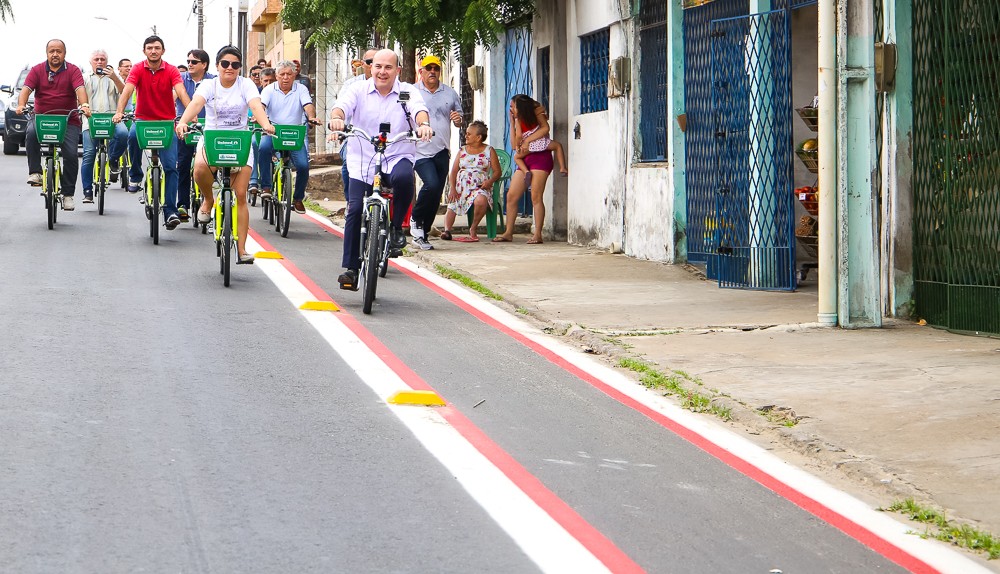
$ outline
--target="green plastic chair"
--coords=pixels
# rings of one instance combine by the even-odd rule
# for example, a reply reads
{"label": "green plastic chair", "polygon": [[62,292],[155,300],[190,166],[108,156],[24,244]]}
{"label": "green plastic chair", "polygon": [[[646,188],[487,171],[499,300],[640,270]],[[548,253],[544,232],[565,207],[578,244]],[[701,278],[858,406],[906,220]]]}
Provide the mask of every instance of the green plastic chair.
{"label": "green plastic chair", "polygon": [[[493,207],[488,210],[484,218],[487,230],[487,237],[491,239],[496,238],[498,229],[505,225],[504,219],[503,188],[512,175],[512,166],[513,164],[511,156],[504,150],[494,148],[499,160],[501,171],[501,178],[494,183],[492,191]],[[473,220],[473,214],[474,210],[470,209],[467,215],[469,227],[471,227]]]}

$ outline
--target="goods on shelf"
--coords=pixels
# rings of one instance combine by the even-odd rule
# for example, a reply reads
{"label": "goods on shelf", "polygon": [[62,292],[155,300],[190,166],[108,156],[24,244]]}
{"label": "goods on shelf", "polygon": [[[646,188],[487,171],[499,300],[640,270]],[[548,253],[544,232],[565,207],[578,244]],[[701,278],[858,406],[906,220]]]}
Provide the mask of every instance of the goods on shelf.
{"label": "goods on shelf", "polygon": [[796,154],[811,173],[818,173],[818,141],[814,138],[809,138],[800,143],[796,151]]}
{"label": "goods on shelf", "polygon": [[810,215],[814,216],[818,216],[818,210],[819,192],[818,188],[811,186],[805,186],[794,189],[796,197]]}
{"label": "goods on shelf", "polygon": [[797,113],[810,130],[815,132],[818,131],[818,108],[811,107],[796,108]]}

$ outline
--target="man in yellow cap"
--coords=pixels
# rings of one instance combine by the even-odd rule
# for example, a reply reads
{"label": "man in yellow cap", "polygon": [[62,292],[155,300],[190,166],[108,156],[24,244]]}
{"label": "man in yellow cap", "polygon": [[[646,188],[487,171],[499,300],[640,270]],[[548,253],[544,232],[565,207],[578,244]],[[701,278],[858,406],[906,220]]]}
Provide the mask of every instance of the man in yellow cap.
{"label": "man in yellow cap", "polygon": [[450,86],[441,83],[442,66],[440,58],[430,54],[421,59],[420,80],[416,85],[422,96],[427,107],[434,136],[430,141],[418,142],[416,147],[417,157],[414,168],[423,183],[412,212],[411,231],[415,244],[422,250],[434,249],[427,240],[441,202],[442,193],[449,174],[451,126],[462,127],[463,113],[460,96]]}

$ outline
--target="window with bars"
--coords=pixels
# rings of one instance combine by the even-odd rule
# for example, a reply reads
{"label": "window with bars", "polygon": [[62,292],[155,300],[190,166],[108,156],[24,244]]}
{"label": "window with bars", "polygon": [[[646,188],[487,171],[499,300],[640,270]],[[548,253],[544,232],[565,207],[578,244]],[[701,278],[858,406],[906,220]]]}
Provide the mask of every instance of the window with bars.
{"label": "window with bars", "polygon": [[665,159],[667,131],[666,127],[668,62],[667,33],[667,2],[642,2],[639,18],[640,29],[639,33],[640,53],[639,69],[640,83],[640,120],[639,125],[641,142],[640,161],[661,161]]}
{"label": "window with bars", "polygon": [[607,92],[610,45],[610,36],[609,29],[604,29],[599,31],[580,37],[581,55],[581,103],[580,110],[581,114],[603,111],[608,110],[608,97]]}

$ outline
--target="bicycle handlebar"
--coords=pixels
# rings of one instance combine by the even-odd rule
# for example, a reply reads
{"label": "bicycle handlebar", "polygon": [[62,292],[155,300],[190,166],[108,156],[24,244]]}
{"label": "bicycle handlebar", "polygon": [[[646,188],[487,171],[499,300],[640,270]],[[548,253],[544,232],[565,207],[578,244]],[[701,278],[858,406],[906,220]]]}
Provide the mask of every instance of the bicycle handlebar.
{"label": "bicycle handlebar", "polygon": [[[370,142],[374,146],[381,143],[386,134],[380,133],[376,136],[371,136],[362,128],[351,125],[346,125],[343,131],[333,131],[333,133],[344,139],[351,137],[363,139]],[[400,141],[404,141],[416,142],[421,139],[411,130],[400,133],[390,139],[385,139],[384,142],[387,147]]]}
{"label": "bicycle handlebar", "polygon": [[[31,116],[35,115],[35,108],[34,104],[26,104],[21,113],[27,118]],[[73,114],[79,114],[84,113],[83,107],[78,107],[68,111],[65,115],[70,116]],[[57,112],[61,112],[63,110],[53,110]]]}

